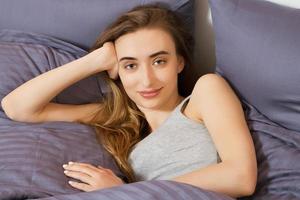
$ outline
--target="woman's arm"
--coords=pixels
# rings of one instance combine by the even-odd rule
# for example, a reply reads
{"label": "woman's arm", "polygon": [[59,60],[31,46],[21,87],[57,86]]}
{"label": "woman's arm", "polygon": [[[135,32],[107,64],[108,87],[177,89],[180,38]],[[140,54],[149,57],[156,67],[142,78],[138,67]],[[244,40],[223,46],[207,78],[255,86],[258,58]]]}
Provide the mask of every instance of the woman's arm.
{"label": "woman's arm", "polygon": [[[64,108],[71,111],[67,106],[49,103],[52,99],[64,89],[78,81],[93,74],[106,70],[108,71],[111,78],[116,78],[117,59],[115,55],[113,43],[105,43],[102,47],[78,59],[42,74],[26,82],[11,92],[1,100],[1,105],[8,117],[21,121],[35,121],[39,119],[30,119],[45,110],[52,111],[58,110],[55,108]],[[89,106],[81,107],[78,109],[87,111],[96,108],[94,104]]]}
{"label": "woman's arm", "polygon": [[194,112],[194,116],[197,116],[204,121],[204,123],[209,131],[222,161],[220,163],[211,165],[207,167],[179,176],[173,179],[175,181],[187,183],[201,188],[226,194],[232,197],[248,196],[254,192],[257,179],[257,165],[254,145],[245,119],[242,107],[239,100],[227,82],[221,77],[215,74],[208,74],[201,77],[196,84],[190,99],[191,104],[193,108],[190,112]]}

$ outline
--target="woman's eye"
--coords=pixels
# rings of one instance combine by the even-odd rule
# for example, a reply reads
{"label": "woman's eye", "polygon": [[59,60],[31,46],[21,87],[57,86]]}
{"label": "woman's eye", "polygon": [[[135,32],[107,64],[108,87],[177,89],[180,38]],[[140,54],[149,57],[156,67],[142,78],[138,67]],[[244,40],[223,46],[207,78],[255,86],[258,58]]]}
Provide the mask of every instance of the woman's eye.
{"label": "woman's eye", "polygon": [[128,70],[135,68],[137,66],[134,64],[129,64],[124,66],[125,69],[130,69]]}
{"label": "woman's eye", "polygon": [[154,65],[161,65],[166,63],[166,61],[164,60],[156,60],[154,63]]}

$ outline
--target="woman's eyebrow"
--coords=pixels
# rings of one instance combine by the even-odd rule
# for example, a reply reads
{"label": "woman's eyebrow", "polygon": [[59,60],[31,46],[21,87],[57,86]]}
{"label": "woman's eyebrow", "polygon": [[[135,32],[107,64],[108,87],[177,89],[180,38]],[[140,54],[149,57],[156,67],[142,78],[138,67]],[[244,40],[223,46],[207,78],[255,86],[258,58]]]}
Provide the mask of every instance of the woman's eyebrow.
{"label": "woman's eyebrow", "polygon": [[[149,56],[151,58],[155,57],[162,54],[166,54],[169,55],[170,53],[166,51],[161,51],[154,53]],[[137,60],[137,58],[131,57],[123,57],[120,59],[119,60],[120,63],[122,60]]]}
{"label": "woman's eyebrow", "polygon": [[169,52],[165,51],[160,51],[155,53],[154,53],[149,56],[151,58],[155,57],[162,54],[167,54],[168,56]]}

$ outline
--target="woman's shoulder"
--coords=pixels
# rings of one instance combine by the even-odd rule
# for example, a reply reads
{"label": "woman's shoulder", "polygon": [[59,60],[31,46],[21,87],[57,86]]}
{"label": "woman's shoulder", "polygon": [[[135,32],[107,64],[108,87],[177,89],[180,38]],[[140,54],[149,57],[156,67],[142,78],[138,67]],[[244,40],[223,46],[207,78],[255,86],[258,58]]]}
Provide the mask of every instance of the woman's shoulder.
{"label": "woman's shoulder", "polygon": [[193,120],[204,124],[204,121],[201,115],[201,111],[199,111],[199,107],[200,99],[201,98],[208,93],[210,87],[219,87],[219,86],[224,84],[226,80],[217,74],[209,73],[200,77],[197,81],[195,85],[191,94],[183,100],[184,102],[181,108],[181,112],[187,117]]}

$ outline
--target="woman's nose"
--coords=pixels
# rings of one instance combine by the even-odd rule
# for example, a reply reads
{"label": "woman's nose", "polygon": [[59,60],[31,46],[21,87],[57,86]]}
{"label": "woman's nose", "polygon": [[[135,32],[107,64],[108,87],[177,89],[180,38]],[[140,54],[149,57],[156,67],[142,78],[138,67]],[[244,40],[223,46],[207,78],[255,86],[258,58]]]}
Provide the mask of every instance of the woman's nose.
{"label": "woman's nose", "polygon": [[144,67],[143,68],[141,78],[142,78],[142,82],[145,87],[149,87],[152,86],[153,82],[154,84],[155,79],[155,75],[153,69],[152,70],[151,66],[146,66]]}

